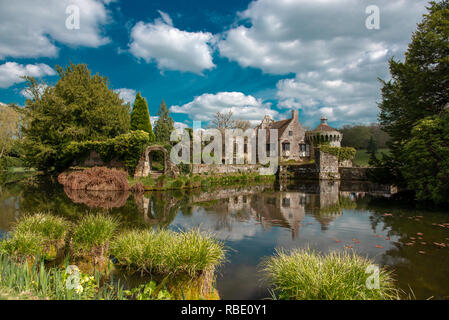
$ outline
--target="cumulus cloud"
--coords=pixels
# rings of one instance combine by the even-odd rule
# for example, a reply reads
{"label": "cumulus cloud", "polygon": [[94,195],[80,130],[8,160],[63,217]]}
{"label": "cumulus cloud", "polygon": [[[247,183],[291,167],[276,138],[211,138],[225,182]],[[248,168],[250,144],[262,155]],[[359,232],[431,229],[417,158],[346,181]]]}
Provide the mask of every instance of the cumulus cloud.
{"label": "cumulus cloud", "polygon": [[143,59],[148,63],[156,61],[158,68],[162,70],[176,70],[196,73],[200,74],[205,70],[211,69],[215,67],[212,57],[212,50],[210,45],[214,40],[213,34],[206,32],[191,32],[183,31],[173,26],[173,23],[169,15],[163,12],[159,11],[163,19],[157,19],[152,23],[139,22],[132,28],[131,35],[130,51],[135,57]]}
{"label": "cumulus cloud", "polygon": [[370,30],[365,27],[366,8],[373,1],[356,0],[258,0],[251,3],[247,9],[239,14],[241,20],[244,24],[237,25],[225,33],[218,46],[221,55],[237,62],[242,66],[259,68],[269,74],[285,75],[293,73],[295,77],[282,80],[277,84],[278,92],[279,106],[285,108],[303,108],[306,115],[314,116],[320,113],[341,121],[374,121],[377,113],[376,101],[379,97],[379,85],[376,78],[388,78],[388,59],[393,56],[400,58],[405,50],[417,23],[425,11],[426,0],[400,0],[396,1],[380,0],[375,3],[380,8],[380,30]]}
{"label": "cumulus cloud", "polygon": [[121,99],[122,99],[127,103],[133,104],[135,100],[136,95],[136,91],[133,89],[124,88],[120,88],[113,91],[117,93],[118,93]]}
{"label": "cumulus cloud", "polygon": [[171,106],[170,111],[174,113],[181,113],[188,114],[190,119],[202,121],[209,121],[213,119],[214,115],[218,112],[224,113],[227,112],[232,111],[235,118],[252,121],[251,123],[260,122],[264,115],[268,114],[274,118],[279,114],[276,110],[271,109],[271,104],[265,102],[250,95],[245,95],[240,92],[220,92],[216,94],[205,94],[195,97],[194,100],[181,106]]}
{"label": "cumulus cloud", "polygon": [[25,65],[19,64],[15,62],[6,62],[0,66],[0,88],[7,88],[17,83],[24,82],[24,80],[20,77],[25,76],[39,77],[50,76],[57,74],[51,67],[46,64],[41,63],[39,64],[31,64]]}
{"label": "cumulus cloud", "polygon": [[[0,29],[0,59],[7,57],[55,57],[58,53],[55,41],[71,46],[80,46],[97,47],[106,43],[110,40],[102,35],[101,26],[109,21],[106,6],[111,1],[91,0],[22,0],[20,1],[0,1],[0,18],[2,25]],[[79,7],[80,17],[80,28],[70,30],[66,28],[66,19],[71,15],[66,13],[66,9],[70,4]]]}
{"label": "cumulus cloud", "polygon": [[[174,122],[174,125],[175,129],[182,130],[189,127],[188,126],[188,125],[184,123],[180,122]],[[150,120],[153,128],[154,129],[156,121],[160,118],[157,116],[150,116]]]}

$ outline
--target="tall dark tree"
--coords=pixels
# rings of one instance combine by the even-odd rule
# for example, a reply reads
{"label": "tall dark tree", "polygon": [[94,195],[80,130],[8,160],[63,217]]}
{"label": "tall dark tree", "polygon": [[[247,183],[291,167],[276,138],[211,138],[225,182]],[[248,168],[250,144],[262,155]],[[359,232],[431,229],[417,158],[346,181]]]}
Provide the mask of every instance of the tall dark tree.
{"label": "tall dark tree", "polygon": [[61,157],[63,148],[71,141],[104,140],[128,132],[130,124],[129,108],[119,96],[119,95],[108,87],[108,79],[97,74],[92,75],[86,65],[82,64],[77,65],[71,64],[66,67],[55,66],[60,78],[54,87],[50,86],[44,89],[32,78],[27,78],[28,86],[28,92],[34,93],[31,99],[27,99],[25,108],[21,109],[27,125],[23,127],[25,156],[28,164],[44,171],[48,171],[64,169]]}
{"label": "tall dark tree", "polygon": [[168,109],[164,101],[162,101],[159,110],[157,114],[158,118],[155,124],[155,128],[154,130],[157,142],[166,143],[170,143],[170,136],[174,128],[174,121],[171,117]]}
{"label": "tall dark tree", "polygon": [[149,135],[150,142],[152,142],[156,139],[152,129],[148,107],[146,99],[141,96],[140,92],[137,93],[133,108],[131,115],[131,130],[135,131],[136,130],[141,130],[147,132]]}
{"label": "tall dark tree", "polygon": [[[379,118],[384,130],[390,135],[391,139],[389,146],[392,155],[383,157],[383,165],[389,168],[391,173],[387,176],[393,177],[396,184],[409,187],[417,191],[417,184],[410,184],[409,166],[409,142],[415,139],[419,131],[415,126],[422,126],[421,120],[428,117],[439,117],[449,102],[449,0],[444,0],[439,2],[429,2],[428,13],[424,15],[423,21],[419,24],[406,53],[404,62],[391,59],[390,66],[391,80],[387,82],[382,81],[382,101],[379,105],[381,112]],[[421,155],[426,157],[426,152]],[[444,171],[442,167],[438,169]],[[422,184],[420,188],[425,188]]]}

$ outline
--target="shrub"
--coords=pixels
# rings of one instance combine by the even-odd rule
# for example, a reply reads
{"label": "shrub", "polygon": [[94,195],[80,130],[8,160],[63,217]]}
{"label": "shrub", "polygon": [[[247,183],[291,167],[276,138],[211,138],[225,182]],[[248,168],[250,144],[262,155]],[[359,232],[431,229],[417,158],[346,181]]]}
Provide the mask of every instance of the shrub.
{"label": "shrub", "polygon": [[40,256],[47,260],[54,260],[60,251],[65,245],[65,239],[69,231],[70,225],[65,219],[48,214],[40,214],[28,215],[20,219],[17,223],[14,228],[12,237],[2,243],[3,251],[8,254],[16,257],[20,259],[25,258],[25,259],[33,257]]}
{"label": "shrub", "polygon": [[197,276],[202,273],[212,269],[223,262],[225,254],[222,243],[215,240],[208,234],[201,233],[197,230],[178,233],[170,230],[147,230],[141,231],[137,230],[127,232],[121,235],[112,242],[111,247],[111,253],[117,260],[117,264],[128,268],[135,271],[139,271],[152,272],[160,274],[187,274],[191,276]]}
{"label": "shrub", "polygon": [[334,147],[327,145],[321,145],[319,150],[325,153],[331,154],[337,157],[339,162],[347,160],[353,160],[357,151],[353,148],[351,147]]}
{"label": "shrub", "polygon": [[61,158],[65,159],[64,163],[66,168],[76,161],[78,162],[88,156],[91,151],[96,151],[104,162],[108,162],[114,159],[121,161],[130,175],[133,175],[136,167],[143,152],[150,142],[149,134],[146,131],[138,130],[129,133],[120,135],[113,138],[101,141],[87,141],[77,142],[73,141],[66,145],[62,151]]}
{"label": "shrub", "polygon": [[58,177],[58,182],[62,184],[65,187],[74,190],[106,191],[127,191],[130,187],[127,178],[127,174],[125,171],[103,167],[92,167],[94,168],[85,169],[81,171],[76,171],[69,173],[61,173]]}
{"label": "shrub", "polygon": [[71,251],[73,256],[86,258],[88,259],[92,259],[94,264],[101,264],[106,261],[108,257],[109,243],[119,225],[116,219],[112,217],[104,215],[97,215],[89,214],[83,218],[74,229],[71,240]]}
{"label": "shrub", "polygon": [[391,274],[381,268],[379,274],[379,289],[369,289],[366,285],[367,278],[370,274],[366,272],[368,266],[373,265],[373,262],[355,254],[346,252],[342,253],[332,252],[326,256],[306,249],[307,250],[293,250],[290,254],[277,250],[275,256],[269,258],[263,262],[263,269],[267,278],[281,299],[302,300],[358,300],[397,299],[399,295],[393,284]]}

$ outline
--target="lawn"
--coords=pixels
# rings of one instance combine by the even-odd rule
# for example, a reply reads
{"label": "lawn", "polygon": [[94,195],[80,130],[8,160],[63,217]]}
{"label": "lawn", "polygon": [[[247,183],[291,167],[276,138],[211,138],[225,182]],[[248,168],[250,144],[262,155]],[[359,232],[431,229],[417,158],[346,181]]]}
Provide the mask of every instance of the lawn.
{"label": "lawn", "polygon": [[[370,156],[367,151],[368,150],[362,149],[360,150],[358,150],[353,161],[355,165],[361,166],[364,167],[369,166],[369,160]],[[381,156],[381,153],[385,153],[387,154],[389,153],[389,149],[379,149],[377,153],[376,154],[378,158]]]}

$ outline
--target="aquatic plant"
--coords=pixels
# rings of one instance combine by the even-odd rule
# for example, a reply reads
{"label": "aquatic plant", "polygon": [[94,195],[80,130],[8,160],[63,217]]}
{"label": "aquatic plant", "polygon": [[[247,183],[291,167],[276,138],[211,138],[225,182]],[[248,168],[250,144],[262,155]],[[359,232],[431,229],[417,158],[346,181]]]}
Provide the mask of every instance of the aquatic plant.
{"label": "aquatic plant", "polygon": [[212,238],[210,234],[202,233],[196,229],[195,230],[176,232],[169,230],[136,230],[125,232],[111,242],[111,253],[116,259],[118,265],[124,266],[134,271],[151,272],[162,274],[187,274],[193,277],[205,272],[213,269],[224,261],[225,255],[225,251],[222,243]]}
{"label": "aquatic plant", "polygon": [[119,225],[118,221],[113,217],[101,214],[96,215],[90,214],[81,219],[74,229],[71,237],[70,246],[72,256],[80,258],[85,258],[92,261],[94,265],[98,264],[102,264],[107,261],[109,256],[108,253],[110,241]]}
{"label": "aquatic plant", "polygon": [[32,215],[27,215],[19,219],[13,229],[12,236],[0,245],[5,253],[15,256],[19,259],[25,258],[26,259],[33,257],[40,256],[47,260],[53,260],[61,252],[65,245],[65,240],[70,228],[70,223],[64,219],[50,214],[39,213]]}
{"label": "aquatic plant", "polygon": [[75,171],[70,173],[66,172],[61,173],[58,177],[58,182],[66,188],[74,190],[108,191],[128,191],[130,188],[127,178],[127,172],[113,168],[99,167],[94,167],[79,171]]}
{"label": "aquatic plant", "polygon": [[374,265],[373,261],[349,252],[332,252],[326,255],[315,252],[308,249],[297,249],[289,253],[277,249],[275,256],[266,259],[262,264],[264,274],[267,279],[280,299],[295,300],[376,300],[399,299],[399,292],[395,287],[391,273],[379,267],[379,288],[369,288],[366,283],[370,273],[366,273],[369,267]]}

